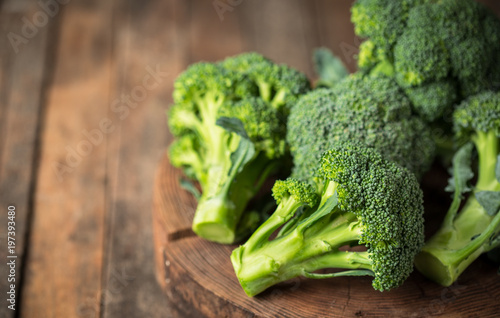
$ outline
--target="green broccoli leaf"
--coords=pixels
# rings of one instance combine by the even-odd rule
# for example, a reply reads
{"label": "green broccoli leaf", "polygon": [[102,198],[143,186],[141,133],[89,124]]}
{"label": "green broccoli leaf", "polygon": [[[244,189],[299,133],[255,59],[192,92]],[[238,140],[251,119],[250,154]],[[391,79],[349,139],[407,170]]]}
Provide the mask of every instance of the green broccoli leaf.
{"label": "green broccoli leaf", "polygon": [[475,194],[476,199],[485,210],[487,214],[491,216],[495,216],[500,210],[500,192],[490,191],[480,191]]}
{"label": "green broccoli leaf", "polygon": [[471,163],[473,144],[469,142],[463,146],[457,151],[452,160],[453,164],[450,173],[453,176],[448,180],[450,184],[444,189],[449,192],[454,192],[452,203],[444,220],[444,224],[449,227],[451,227],[454,220],[460,207],[461,202],[463,198],[463,194],[472,190],[468,185],[469,180],[473,178],[474,174],[471,168]]}
{"label": "green broccoli leaf", "polygon": [[500,182],[500,154],[497,158],[496,168],[495,171],[495,175],[498,182]]}
{"label": "green broccoli leaf", "polygon": [[307,219],[300,222],[297,227],[300,231],[301,232],[303,232],[316,222],[316,221],[320,219],[331,212],[338,204],[338,195],[336,191],[335,194],[330,197],[312,214]]}
{"label": "green broccoli leaf", "polygon": [[217,119],[216,124],[220,126],[228,131],[236,134],[242,137],[237,148],[231,155],[231,160],[232,164],[231,169],[228,174],[230,176],[234,176],[242,171],[242,170],[249,161],[251,161],[255,154],[255,146],[248,136],[243,125],[242,121],[237,118],[221,117]]}
{"label": "green broccoli leaf", "polygon": [[187,179],[181,178],[179,181],[181,188],[191,193],[195,198],[198,201],[201,195],[200,191],[197,189],[193,182]]}
{"label": "green broccoli leaf", "polygon": [[329,49],[323,48],[319,48],[314,51],[313,56],[313,60],[316,72],[319,77],[316,87],[332,87],[339,82],[350,73],[343,64],[341,60],[332,53]]}
{"label": "green broccoli leaf", "polygon": [[469,180],[473,178],[474,174],[471,168],[471,161],[473,145],[472,143],[468,143],[460,148],[457,152],[453,158],[453,166],[450,172],[453,176],[449,179],[449,183],[445,190],[449,192],[454,192],[455,196],[459,196],[461,198],[463,193],[469,192],[471,189],[468,185]]}
{"label": "green broccoli leaf", "polygon": [[221,127],[230,132],[236,133],[237,134],[247,139],[249,139],[248,134],[247,134],[242,121],[240,119],[233,117],[226,117],[222,116],[217,119],[216,124],[217,125]]}

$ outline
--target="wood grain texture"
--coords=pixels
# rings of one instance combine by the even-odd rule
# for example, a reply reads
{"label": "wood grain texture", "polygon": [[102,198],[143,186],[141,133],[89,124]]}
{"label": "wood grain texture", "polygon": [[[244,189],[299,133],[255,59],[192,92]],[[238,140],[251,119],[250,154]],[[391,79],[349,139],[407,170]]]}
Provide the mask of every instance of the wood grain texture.
{"label": "wood grain texture", "polygon": [[[188,54],[189,58],[188,62],[191,63],[202,61],[215,61],[243,52],[244,46],[245,36],[240,33],[241,31],[238,24],[238,17],[237,12],[244,10],[244,1],[232,11],[228,11],[222,14],[222,20],[215,9],[212,1],[192,1],[189,10],[188,30],[189,48]],[[178,74],[173,74],[174,79]]]}
{"label": "wood grain texture", "polygon": [[355,57],[359,51],[359,46],[362,40],[354,35],[354,27],[350,20],[350,9],[354,1],[352,0],[339,2],[326,0],[317,0],[315,3],[315,17],[314,21],[316,26],[315,33],[319,35],[321,45],[328,48],[343,61],[344,65],[353,73],[356,69],[356,61]]}
{"label": "wood grain texture", "polygon": [[[497,266],[481,258],[468,268],[455,284],[446,288],[431,282],[417,272],[413,273],[402,287],[383,293],[373,290],[370,277],[343,277],[321,280],[311,280],[303,278],[296,278],[272,287],[256,297],[250,298],[245,295],[234,273],[229,257],[235,246],[223,246],[192,236],[164,242],[162,278],[167,297],[178,310],[188,317],[333,317],[427,317],[431,316],[450,317],[494,317],[500,311],[500,276],[496,275]],[[183,195],[184,190],[173,185],[165,188],[165,180],[171,178],[171,169],[166,156],[159,169],[155,189],[154,219],[162,221],[164,227],[170,218],[182,211],[178,205],[179,201],[168,199]],[[431,191],[440,183],[434,177],[427,184]]]}
{"label": "wood grain texture", "polygon": [[101,309],[101,274],[103,262],[104,227],[106,200],[106,143],[104,138],[94,140],[95,145],[84,135],[83,130],[93,131],[106,116],[109,103],[109,85],[112,77],[111,52],[112,28],[111,30],[112,2],[96,1],[72,1],[59,13],[62,19],[57,50],[52,53],[58,56],[53,80],[48,91],[45,128],[41,136],[42,146],[30,241],[30,252],[28,256],[22,297],[23,301],[21,317],[99,317]]}
{"label": "wood grain texture", "polygon": [[315,1],[302,1],[298,0],[288,1],[264,1],[260,1],[244,2],[240,5],[234,8],[234,14],[237,14],[240,22],[241,33],[245,41],[245,51],[256,51],[271,59],[298,69],[306,73],[310,78],[314,76],[311,56],[313,48],[317,47],[320,45],[313,21],[314,17],[313,13]]}
{"label": "wood grain texture", "polygon": [[[1,47],[0,92],[0,223],[0,258],[3,262],[11,261],[7,257],[7,221],[15,221],[15,254],[18,258],[14,259],[16,265],[15,282],[8,282],[9,269],[6,265],[0,266],[0,292],[5,296],[10,289],[10,284],[15,283],[17,296],[15,309],[20,310],[20,292],[22,288],[23,278],[22,273],[25,260],[26,240],[29,229],[31,209],[31,201],[34,189],[36,166],[37,147],[38,141],[37,136],[42,120],[41,115],[44,102],[44,80],[47,73],[46,63],[47,59],[48,37],[53,23],[48,23],[25,43],[12,45],[7,39],[8,35],[24,36],[21,31],[23,23],[22,18],[30,18],[37,10],[35,3],[27,1],[4,1],[0,16],[1,34],[5,36],[6,43]],[[8,304],[5,300],[0,308],[0,317],[14,317],[16,312],[7,308]],[[9,205],[15,206],[16,214],[14,220],[7,219],[7,209]]]}
{"label": "wood grain texture", "polygon": [[[185,67],[185,46],[172,44],[187,36],[181,26],[186,16],[186,4],[178,1],[127,1],[119,3],[116,9],[117,15],[115,29],[120,30],[116,37],[115,58],[117,77],[113,85],[111,107],[109,114],[116,127],[116,131],[108,135],[108,175],[109,181],[108,204],[109,208],[103,289],[107,291],[104,300],[105,305],[102,317],[165,317],[171,315],[170,308],[164,299],[155,277],[152,226],[152,217],[150,213],[152,202],[152,188],[157,164],[164,153],[168,140],[165,111],[167,103],[170,98],[173,79],[172,73],[176,73]],[[129,103],[121,101],[122,97],[128,98]]]}

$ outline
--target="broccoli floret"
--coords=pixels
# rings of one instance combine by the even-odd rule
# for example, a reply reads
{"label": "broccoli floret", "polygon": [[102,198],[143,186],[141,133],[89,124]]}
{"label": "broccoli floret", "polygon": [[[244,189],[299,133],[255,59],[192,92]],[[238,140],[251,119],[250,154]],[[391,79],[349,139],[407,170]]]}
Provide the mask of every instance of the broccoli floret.
{"label": "broccoli floret", "polygon": [[[416,266],[418,270],[433,280],[445,286],[451,285],[470,264],[480,255],[500,246],[500,93],[487,91],[471,97],[458,106],[454,113],[454,123],[457,139],[462,143],[467,142],[457,152],[453,160],[452,178],[448,189],[454,191],[453,201],[438,232],[427,242],[416,259]],[[467,185],[474,175],[471,166],[474,148],[478,154],[477,167],[477,180],[474,187]],[[461,209],[464,193],[472,191]]]}
{"label": "broccoli floret", "polygon": [[422,0],[393,1],[389,0],[357,0],[352,9],[352,20],[355,25],[355,34],[368,39],[360,48],[358,63],[361,70],[371,74],[381,73],[395,77],[397,81],[405,90],[413,104],[415,110],[426,120],[433,121],[442,115],[444,111],[467,97],[488,89],[493,89],[499,86],[500,50],[500,20],[485,7],[472,0],[450,0],[444,1]]}
{"label": "broccoli floret", "polygon": [[[448,79],[442,79],[444,80],[429,83],[414,87],[408,87],[404,89],[413,106],[414,105],[426,105],[426,107],[421,109],[419,113],[420,117],[427,121],[431,121],[432,118],[434,123],[438,122],[440,118],[435,119],[435,114],[438,113],[442,115],[441,119],[446,118],[445,114],[449,110],[443,110],[441,105],[452,105],[457,98],[456,83]],[[439,123],[439,125],[451,131],[451,127],[447,127],[446,123]]]}
{"label": "broccoli floret", "polygon": [[200,156],[200,152],[197,135],[191,134],[185,134],[177,139],[170,145],[169,152],[169,157],[173,166],[182,168],[187,176],[193,179],[201,180],[204,176],[203,162]]}
{"label": "broccoli floret", "polygon": [[418,29],[411,29],[401,35],[394,49],[395,69],[395,76],[399,84],[405,87],[418,87],[424,83],[428,78],[433,78],[438,81],[446,78],[450,70],[450,61],[449,54],[445,47],[441,45],[437,29],[436,31],[422,32]]}
{"label": "broccoli floret", "polygon": [[[372,288],[382,291],[401,285],[413,270],[413,260],[423,243],[423,198],[417,179],[410,171],[382,158],[377,152],[360,144],[342,143],[325,152],[319,163],[317,177],[312,184],[291,179],[276,182],[273,193],[278,205],[276,210],[255,232],[246,243],[233,251],[231,258],[237,276],[246,294],[253,296],[278,283],[299,276],[314,278],[323,278],[366,275],[373,276]],[[314,273],[321,269],[341,269],[333,273],[325,274]],[[270,240],[270,235],[283,225],[276,239]],[[355,247],[346,251],[345,246]]]}
{"label": "broccoli floret", "polygon": [[280,114],[276,109],[272,107],[260,97],[252,97],[237,102],[233,104],[225,104],[219,111],[219,117],[232,117],[240,119],[243,122],[245,130],[249,137],[254,143],[259,151],[264,151],[269,158],[282,157],[285,153],[286,143],[283,137],[286,132],[286,127],[282,122]]}
{"label": "broccoli floret", "polygon": [[313,62],[316,73],[319,77],[315,84],[315,88],[326,87],[334,87],[336,84],[349,75],[349,72],[341,60],[341,59],[334,55],[329,49],[325,48],[319,48],[314,50],[313,55]]}
{"label": "broccoli floret", "polygon": [[[358,67],[363,71],[370,71],[375,74],[379,74],[381,73],[389,76],[393,76],[394,74],[393,66],[391,61],[389,61],[387,56],[383,49],[378,48],[374,42],[370,40],[365,40],[367,41],[362,42],[360,46],[359,53],[357,57],[358,61]],[[386,61],[383,63],[380,61]],[[376,66],[376,70],[374,69]]]}
{"label": "broccoli floret", "polygon": [[389,77],[380,75],[372,76],[367,76],[357,73],[346,78],[332,89],[317,89],[303,96],[292,109],[288,122],[287,138],[295,165],[293,172],[293,177],[303,180],[309,179],[322,153],[341,141],[357,140],[378,151],[387,159],[392,160],[409,169],[420,176],[428,169],[433,159],[434,145],[428,125],[417,116],[412,115],[410,102],[398,85]]}
{"label": "broccoli floret", "polygon": [[[278,65],[255,53],[229,58],[225,62],[215,63],[202,62],[192,65],[179,76],[174,84],[173,98],[174,104],[169,112],[169,124],[171,132],[176,138],[170,149],[170,158],[173,165],[182,168],[187,176],[199,181],[202,191],[193,221],[193,230],[201,237],[221,243],[232,243],[239,238],[237,233],[248,233],[251,229],[237,227],[259,223],[252,221],[239,224],[249,200],[257,193],[263,183],[269,175],[278,171],[287,159],[287,151],[285,145],[285,125],[289,104],[308,88],[308,82],[304,75],[283,65]],[[258,76],[254,68],[267,79],[277,81],[267,84]]]}
{"label": "broccoli floret", "polygon": [[371,39],[379,47],[389,50],[404,30],[405,23],[410,5],[413,1],[402,1],[380,0],[375,1],[367,0],[357,0],[352,7],[352,14],[351,19],[355,26],[355,33],[360,36]]}
{"label": "broccoli floret", "polygon": [[310,90],[310,82],[304,74],[296,70],[285,65],[280,65],[276,64],[259,54],[255,53],[245,53],[233,57],[227,58],[221,63],[225,68],[246,74],[249,78],[257,84],[261,98],[286,115],[289,111],[289,107],[298,99],[296,98]]}

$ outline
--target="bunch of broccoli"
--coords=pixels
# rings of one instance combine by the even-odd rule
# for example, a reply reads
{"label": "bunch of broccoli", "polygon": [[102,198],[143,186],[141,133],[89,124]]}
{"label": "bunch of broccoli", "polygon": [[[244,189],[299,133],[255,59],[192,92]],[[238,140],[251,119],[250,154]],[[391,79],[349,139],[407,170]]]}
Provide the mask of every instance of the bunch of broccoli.
{"label": "bunch of broccoli", "polygon": [[[357,0],[351,10],[356,34],[368,39],[361,46],[358,61],[360,71],[352,75],[326,50],[317,50],[315,58],[320,76],[316,89],[312,91],[305,75],[285,65],[279,65],[255,53],[242,54],[217,63],[198,63],[189,67],[174,83],[174,104],[169,113],[170,130],[176,139],[169,149],[172,165],[183,168],[186,175],[198,181],[202,191],[193,221],[193,232],[204,238],[221,243],[233,243],[253,232],[247,242],[233,251],[231,258],[237,277],[246,293],[251,297],[278,283],[299,276],[318,278],[371,275],[374,289],[384,291],[401,285],[413,270],[413,263],[426,276],[445,286],[451,285],[470,264],[483,253],[500,253],[500,42],[500,20],[482,6],[471,0]],[[431,131],[431,125],[448,126],[436,120],[446,113],[453,114],[454,144],[457,150],[445,149],[454,158],[449,188],[455,195],[440,230],[424,245],[423,198],[418,181],[431,166],[436,152],[436,140]],[[288,164],[290,153],[294,164],[290,178],[275,183],[272,192],[278,207],[267,220],[245,210],[266,179]],[[317,273],[324,269],[336,269],[328,273]]]}
{"label": "bunch of broccoli", "polygon": [[351,19],[355,26],[355,32],[358,36],[369,39],[361,44],[358,60],[359,68],[363,71],[372,74],[382,73],[394,77],[400,86],[404,88],[416,111],[426,120],[433,121],[458,102],[481,91],[500,87],[500,22],[497,17],[482,5],[472,0],[447,0],[443,1],[429,0],[357,0],[353,6]]}
{"label": "bunch of broccoli", "polygon": [[[311,278],[324,278],[348,275],[374,275],[373,288],[385,291],[402,284],[413,269],[413,260],[423,243],[422,195],[417,180],[430,166],[434,153],[434,144],[428,124],[412,113],[410,101],[394,80],[384,75],[369,76],[357,72],[338,81],[334,87],[317,89],[302,96],[292,108],[288,121],[287,139],[293,158],[294,166],[291,178],[284,181],[277,181],[273,189],[278,208],[262,226],[258,228],[246,243],[234,251],[231,257],[237,276],[246,293],[250,296],[256,295],[272,285],[300,275]],[[348,270],[327,274],[316,274],[316,270],[334,268]],[[346,246],[364,247],[366,252],[338,250]],[[275,240],[269,241],[270,236],[281,226]]]}
{"label": "bunch of broccoli", "polygon": [[256,53],[248,53],[229,58],[219,63],[202,62],[192,65],[178,77],[174,85],[173,99],[174,103],[168,115],[170,130],[176,139],[170,148],[170,159],[173,165],[182,168],[186,175],[198,181],[202,189],[192,226],[194,231],[201,237],[220,243],[232,243],[245,233],[251,231],[258,221],[238,227],[249,201],[257,192],[264,181],[281,167],[287,152],[285,142],[285,123],[290,107],[300,95],[309,90],[309,82],[305,75],[284,65],[278,65]]}

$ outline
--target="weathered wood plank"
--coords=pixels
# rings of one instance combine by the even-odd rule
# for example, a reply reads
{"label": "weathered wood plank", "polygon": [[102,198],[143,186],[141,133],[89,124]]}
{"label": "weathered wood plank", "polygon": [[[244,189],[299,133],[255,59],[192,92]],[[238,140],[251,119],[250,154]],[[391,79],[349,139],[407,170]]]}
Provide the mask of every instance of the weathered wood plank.
{"label": "weathered wood plank", "polygon": [[[42,121],[41,112],[44,101],[44,79],[48,72],[46,63],[48,44],[48,38],[54,22],[47,19],[45,23],[38,23],[29,39],[22,31],[26,21],[33,21],[32,17],[39,9],[34,2],[9,0],[3,3],[0,15],[1,33],[6,41],[0,50],[1,67],[0,74],[0,226],[0,258],[4,264],[0,269],[0,291],[6,298],[10,298],[11,284],[15,284],[16,300],[14,305],[15,311],[8,308],[9,303],[4,300],[0,310],[0,317],[14,317],[20,306],[20,293],[24,279],[22,273],[25,260],[26,238],[29,229],[31,209],[31,201],[36,170],[35,166],[37,154],[37,135]],[[15,241],[14,253],[10,254],[7,249],[8,222],[14,222],[14,235],[8,233]],[[15,207],[15,219],[8,219],[7,208],[11,205]],[[11,267],[6,265],[7,261],[15,263],[15,276],[11,276]],[[8,255],[17,257],[8,259]]]}
{"label": "weathered wood plank", "polygon": [[49,88],[44,129],[41,135],[42,145],[36,195],[34,199],[34,211],[23,293],[22,317],[99,317],[101,309],[101,283],[106,203],[106,132],[108,128],[106,118],[109,105],[109,87],[113,72],[111,60],[113,34],[111,29],[113,6],[113,1],[73,1],[65,6],[61,18],[60,39],[55,53],[57,57],[53,80]]}
{"label": "weathered wood plank", "polygon": [[[117,10],[116,27],[118,31],[116,45],[116,64],[118,77],[114,85],[113,96],[119,99],[123,96],[129,100],[128,104],[124,100],[116,103],[109,114],[118,129],[109,135],[108,154],[108,167],[109,189],[108,204],[110,211],[107,237],[106,264],[103,288],[111,292],[105,298],[104,317],[170,317],[174,315],[164,298],[162,291],[155,278],[151,207],[154,175],[159,160],[165,152],[169,139],[167,132],[165,112],[170,101],[174,77],[185,67],[187,60],[188,18],[187,3],[178,1],[130,1],[121,3]],[[125,273],[123,279],[117,278],[116,271]]]}
{"label": "weathered wood plank", "polygon": [[269,1],[261,0],[259,1],[246,1],[235,7],[233,12],[227,14],[237,14],[238,18],[241,23],[241,31],[245,44],[245,51],[256,51],[266,56],[279,63],[284,63],[305,72],[309,77],[313,77],[313,69],[311,57],[313,48],[319,46],[319,42],[315,27],[313,23],[313,3],[309,1],[288,1],[284,0],[276,1]]}
{"label": "weathered wood plank", "polygon": [[359,46],[362,40],[354,35],[354,27],[350,20],[350,8],[355,0],[336,2],[325,0],[315,0],[315,20],[316,28],[315,32],[319,35],[321,45],[328,48],[343,61],[345,66],[352,72],[356,71],[357,67],[357,62],[355,57],[359,51]]}
{"label": "weathered wood plank", "polygon": [[195,0],[191,2],[190,10],[189,31],[189,63],[201,61],[216,61],[242,52],[245,46],[244,43],[247,39],[241,34],[238,21],[237,11],[245,10],[245,1],[239,6],[234,7],[232,11],[227,11],[223,12],[215,5],[215,1]]}

